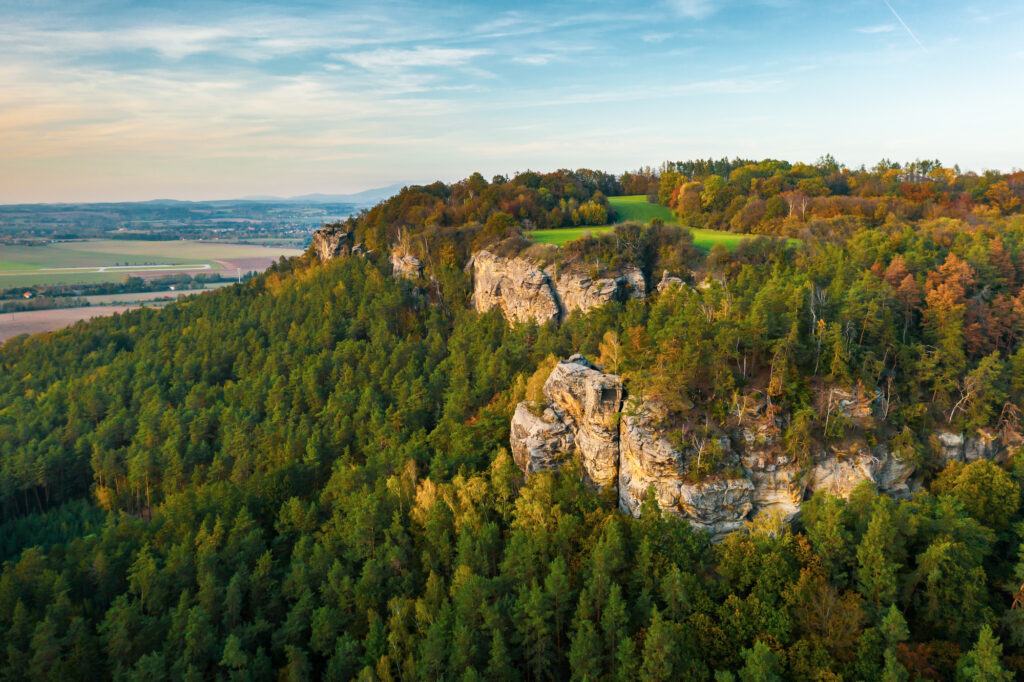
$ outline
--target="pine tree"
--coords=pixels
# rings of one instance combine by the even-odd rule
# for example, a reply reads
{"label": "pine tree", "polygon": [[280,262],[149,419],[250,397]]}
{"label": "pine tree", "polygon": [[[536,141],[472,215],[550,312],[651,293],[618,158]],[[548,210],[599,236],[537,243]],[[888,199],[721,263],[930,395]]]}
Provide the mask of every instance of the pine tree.
{"label": "pine tree", "polygon": [[883,498],[878,498],[874,505],[867,529],[857,549],[857,579],[861,594],[865,597],[869,609],[876,615],[880,615],[894,602],[897,592],[897,573],[898,567],[892,560],[896,535],[891,507],[891,503]]}
{"label": "pine tree", "polygon": [[781,682],[779,659],[762,640],[757,640],[751,648],[743,650],[744,665],[739,672],[739,679],[743,682]]}
{"label": "pine tree", "polygon": [[676,672],[676,659],[678,652],[675,633],[671,623],[664,620],[655,607],[647,632],[643,650],[643,660],[640,672],[640,679],[644,682],[664,682],[674,679]]}
{"label": "pine tree", "polygon": [[584,619],[577,622],[570,646],[569,659],[572,680],[578,681],[597,681],[602,673],[602,662],[600,639],[593,623],[588,619]]}
{"label": "pine tree", "polygon": [[515,669],[509,652],[500,628],[493,628],[488,664],[486,670],[486,678],[490,680],[511,682],[519,677]]}
{"label": "pine tree", "polygon": [[963,682],[1011,682],[1015,676],[1001,665],[1002,646],[994,635],[990,627],[986,624],[981,628],[977,642],[971,650],[960,658],[957,664],[957,679]]}
{"label": "pine tree", "polygon": [[895,653],[894,649],[887,649],[884,654],[884,658],[885,664],[883,669],[881,678],[882,682],[908,682],[909,678],[909,674],[906,669],[899,661]]}

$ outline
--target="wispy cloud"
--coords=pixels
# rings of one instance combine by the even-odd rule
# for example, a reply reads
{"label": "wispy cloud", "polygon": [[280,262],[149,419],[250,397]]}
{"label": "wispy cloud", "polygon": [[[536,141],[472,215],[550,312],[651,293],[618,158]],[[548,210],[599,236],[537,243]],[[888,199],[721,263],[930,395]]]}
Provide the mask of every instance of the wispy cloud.
{"label": "wispy cloud", "polygon": [[683,16],[695,19],[703,19],[709,16],[719,9],[722,4],[721,0],[670,0],[670,4],[677,13]]}
{"label": "wispy cloud", "polygon": [[490,50],[482,49],[448,48],[420,46],[412,49],[382,49],[365,52],[332,55],[332,57],[345,60],[367,70],[395,69],[405,67],[447,67],[463,65],[480,56],[490,54]]}
{"label": "wispy cloud", "polygon": [[530,54],[513,57],[512,60],[517,63],[535,66],[543,66],[548,64],[556,56],[552,54]]}
{"label": "wispy cloud", "polygon": [[665,33],[661,32],[659,33],[647,33],[641,36],[642,42],[657,44],[665,41],[672,37],[672,33]]}
{"label": "wispy cloud", "polygon": [[865,34],[875,34],[888,33],[893,31],[896,29],[896,25],[889,23],[885,24],[881,24],[855,28],[854,31]]}

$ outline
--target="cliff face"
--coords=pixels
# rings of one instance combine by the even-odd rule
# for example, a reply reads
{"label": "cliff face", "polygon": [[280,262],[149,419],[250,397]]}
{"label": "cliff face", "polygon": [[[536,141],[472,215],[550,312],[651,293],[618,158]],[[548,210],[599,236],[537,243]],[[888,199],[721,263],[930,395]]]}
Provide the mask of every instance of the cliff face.
{"label": "cliff face", "polygon": [[737,529],[753,508],[753,484],[744,477],[717,475],[698,480],[690,474],[713,449],[719,449],[733,464],[737,459],[730,449],[728,439],[721,436],[709,436],[693,442],[688,436],[696,435],[691,433],[680,434],[682,441],[690,441],[685,445],[673,446],[658,425],[661,417],[658,409],[643,405],[631,398],[627,402],[621,424],[621,448],[619,461],[618,496],[620,509],[637,517],[648,490],[652,487],[659,507],[670,514],[689,519],[692,525],[717,535]]}
{"label": "cliff face", "polygon": [[470,263],[473,276],[473,289],[472,300],[474,308],[479,312],[485,312],[498,307],[509,322],[525,322],[532,319],[539,324],[560,320],[561,311],[555,290],[547,273],[523,258],[505,258],[486,251],[475,253]]}
{"label": "cliff face", "polygon": [[[842,418],[849,427],[846,438],[808,453],[810,465],[797,462],[783,450],[779,418],[773,417],[763,402],[748,407],[741,422],[727,431],[710,425],[699,432],[684,424],[666,431],[666,413],[657,403],[626,396],[620,377],[601,371],[579,354],[555,366],[544,385],[545,406],[538,417],[525,402],[518,406],[512,421],[510,441],[515,460],[526,475],[542,470],[555,469],[578,453],[585,482],[596,490],[615,490],[620,509],[637,517],[649,489],[662,510],[718,537],[738,528],[754,514],[776,513],[788,521],[798,514],[801,502],[821,489],[845,498],[863,481],[872,481],[879,492],[901,496],[911,491],[915,466],[896,457],[885,444],[869,445],[866,437],[880,427],[881,398],[861,391],[834,389],[820,391],[820,400],[829,418]],[[1003,446],[994,434],[983,431],[970,437],[938,431],[934,439],[949,451],[944,456],[962,461],[999,456]],[[714,457],[714,472],[700,477],[694,473],[710,457]]]}
{"label": "cliff face", "polygon": [[581,355],[574,355],[569,360],[560,362],[553,370],[544,385],[544,396],[563,416],[562,420],[569,424],[575,435],[575,446],[582,459],[584,480],[593,487],[599,489],[614,487],[618,475],[619,443],[618,413],[623,399],[623,387],[619,376],[600,372]]}
{"label": "cliff face", "polygon": [[[502,257],[484,249],[473,255],[467,267],[472,273],[473,282],[472,303],[475,310],[482,313],[498,307],[510,323],[533,321],[539,324],[550,322],[558,323],[575,310],[584,312],[613,301],[625,301],[631,298],[644,299],[647,293],[644,279],[640,269],[628,267],[595,279],[579,265],[562,268],[556,273],[522,257]],[[311,247],[321,262],[363,251],[361,245],[354,245],[354,235],[339,226],[325,226],[314,232]],[[388,255],[394,276],[420,281],[425,275],[423,262],[396,245]]]}
{"label": "cliff face", "polygon": [[559,322],[574,310],[586,311],[610,302],[646,297],[646,289],[642,273],[636,268],[630,267],[604,278],[593,278],[577,267],[566,269],[556,275],[525,258],[520,257],[506,258],[484,250],[474,254],[469,266],[473,274],[473,306],[480,313],[499,307],[509,322],[519,323],[531,320],[541,324],[551,321]]}
{"label": "cliff face", "polygon": [[326,262],[336,257],[350,254],[353,247],[353,234],[338,226],[324,226],[313,233],[311,246],[321,262]]}

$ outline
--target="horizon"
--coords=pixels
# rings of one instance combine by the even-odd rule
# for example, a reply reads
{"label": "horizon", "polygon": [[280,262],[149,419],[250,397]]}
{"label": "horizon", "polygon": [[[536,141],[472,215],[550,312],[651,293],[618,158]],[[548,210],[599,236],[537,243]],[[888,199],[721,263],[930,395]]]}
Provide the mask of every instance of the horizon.
{"label": "horizon", "polygon": [[456,181],[478,171],[486,177],[527,169],[592,168],[617,173],[672,159],[736,157],[810,162],[827,153],[851,168],[891,160],[938,159],[966,170],[1010,170],[1022,166],[1024,142],[1010,135],[1024,99],[1019,74],[1024,58],[1018,39],[1024,24],[1024,9],[990,1],[972,3],[864,0],[827,8],[799,0],[671,0],[628,11],[610,3],[525,4],[515,11],[495,12],[483,3],[384,3],[371,7],[312,4],[282,8],[259,2],[150,4],[45,2],[8,9],[8,30],[1,39],[0,125],[6,150],[0,159],[0,204],[155,201],[210,201],[257,195],[349,194],[402,182]]}

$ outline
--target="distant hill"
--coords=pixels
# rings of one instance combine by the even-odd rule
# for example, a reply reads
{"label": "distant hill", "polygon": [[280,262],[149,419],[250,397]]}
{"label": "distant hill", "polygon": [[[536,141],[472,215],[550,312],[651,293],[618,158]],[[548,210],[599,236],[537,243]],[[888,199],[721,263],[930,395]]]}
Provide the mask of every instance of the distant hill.
{"label": "distant hill", "polygon": [[383,187],[370,189],[350,194],[332,194],[314,193],[286,198],[262,195],[245,197],[241,200],[249,201],[272,202],[305,203],[341,203],[374,204],[399,192],[407,183],[396,183]]}

